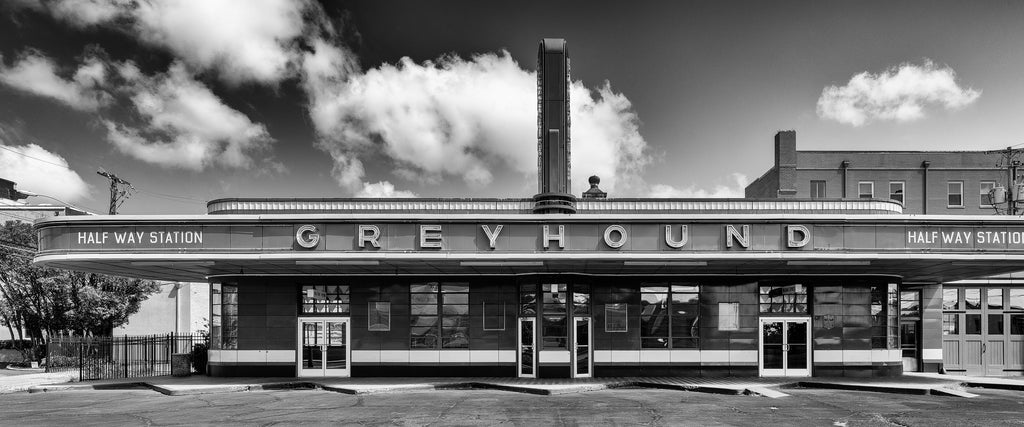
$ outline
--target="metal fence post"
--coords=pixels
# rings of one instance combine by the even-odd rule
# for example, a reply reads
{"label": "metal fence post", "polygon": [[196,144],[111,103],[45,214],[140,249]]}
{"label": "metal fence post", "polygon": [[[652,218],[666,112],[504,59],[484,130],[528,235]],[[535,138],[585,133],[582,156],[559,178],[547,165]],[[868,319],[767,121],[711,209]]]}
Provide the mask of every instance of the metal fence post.
{"label": "metal fence post", "polygon": [[78,343],[78,356],[79,362],[78,364],[80,376],[79,381],[84,381],[84,351],[82,347],[83,344],[80,340]]}

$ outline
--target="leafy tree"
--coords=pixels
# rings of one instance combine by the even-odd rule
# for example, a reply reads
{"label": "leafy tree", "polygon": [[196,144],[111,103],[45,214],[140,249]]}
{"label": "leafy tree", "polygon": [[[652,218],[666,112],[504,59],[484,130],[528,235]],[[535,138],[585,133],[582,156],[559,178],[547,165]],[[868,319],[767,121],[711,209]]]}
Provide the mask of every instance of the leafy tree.
{"label": "leafy tree", "polygon": [[31,261],[36,245],[35,235],[30,224],[8,221],[0,230],[0,321],[22,340],[21,331],[25,330],[31,339],[45,343],[53,335],[109,335],[115,327],[123,325],[131,315],[138,311],[141,303],[160,288],[152,281],[34,266]]}

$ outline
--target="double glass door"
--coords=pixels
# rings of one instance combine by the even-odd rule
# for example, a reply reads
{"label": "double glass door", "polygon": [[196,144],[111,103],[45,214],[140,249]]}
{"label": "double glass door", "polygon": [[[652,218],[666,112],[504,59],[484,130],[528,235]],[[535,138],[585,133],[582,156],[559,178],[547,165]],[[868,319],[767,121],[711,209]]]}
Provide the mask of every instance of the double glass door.
{"label": "double glass door", "polygon": [[298,323],[299,329],[299,356],[297,371],[299,377],[314,376],[350,376],[350,348],[349,344],[350,328],[350,322],[348,318],[300,318]]}
{"label": "double glass door", "polygon": [[[591,377],[593,369],[592,352],[592,323],[590,317],[574,317],[572,321],[573,331],[571,339],[572,345],[570,351],[570,357],[572,373],[572,377],[577,378]],[[537,378],[537,337],[536,318],[523,318],[518,319],[518,363],[517,372],[519,377],[530,378]]]}
{"label": "double glass door", "polygon": [[760,344],[761,350],[759,355],[760,371],[760,376],[810,376],[810,331],[808,318],[761,318],[760,323]]}

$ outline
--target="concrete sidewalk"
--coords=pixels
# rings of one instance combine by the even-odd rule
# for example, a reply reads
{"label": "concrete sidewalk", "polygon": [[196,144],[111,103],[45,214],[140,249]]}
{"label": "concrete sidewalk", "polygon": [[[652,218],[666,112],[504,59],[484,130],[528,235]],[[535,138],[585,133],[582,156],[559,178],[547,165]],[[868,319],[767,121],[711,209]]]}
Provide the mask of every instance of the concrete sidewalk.
{"label": "concrete sidewalk", "polygon": [[20,375],[13,375],[0,377],[0,394],[9,393],[28,390],[34,387],[50,384],[54,384],[69,383],[73,381],[77,381],[79,377],[78,371],[70,372],[46,373],[28,373]]}
{"label": "concrete sidewalk", "polygon": [[783,390],[790,388],[821,388],[907,394],[938,395],[967,398],[977,396],[964,390],[971,387],[987,387],[1024,391],[1024,379],[969,377],[934,374],[908,374],[898,378],[847,378],[825,377],[795,378],[707,378],[685,377],[640,377],[565,379],[487,378],[233,378],[198,376],[180,377],[167,376],[136,379],[101,380],[70,384],[66,374],[48,382],[43,378],[33,378],[22,381],[20,389],[32,392],[47,392],[67,390],[89,390],[147,388],[168,395],[204,394],[260,390],[303,389],[318,389],[349,394],[397,393],[420,390],[487,389],[542,395],[576,393],[615,388],[652,388],[722,394],[761,396],[775,398],[788,396]]}

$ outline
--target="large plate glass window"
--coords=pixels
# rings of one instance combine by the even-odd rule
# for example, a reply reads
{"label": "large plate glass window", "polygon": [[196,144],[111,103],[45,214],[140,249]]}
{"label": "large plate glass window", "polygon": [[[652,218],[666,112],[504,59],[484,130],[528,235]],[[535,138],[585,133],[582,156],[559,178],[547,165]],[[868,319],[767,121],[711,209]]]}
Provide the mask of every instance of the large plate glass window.
{"label": "large plate glass window", "polygon": [[211,287],[211,349],[237,349],[238,329],[238,286],[233,284],[226,284],[214,283]]}
{"label": "large plate glass window", "polygon": [[641,288],[641,348],[699,348],[699,285],[693,284],[644,283]]}
{"label": "large plate glass window", "polygon": [[568,349],[568,328],[566,312],[567,308],[568,288],[567,284],[541,284],[542,300],[542,337],[541,348],[559,348]]}
{"label": "large plate glass window", "polygon": [[468,348],[469,340],[469,284],[460,282],[427,282],[425,283],[415,283],[410,286],[410,348]]}
{"label": "large plate glass window", "polygon": [[301,309],[301,314],[349,315],[350,311],[350,287],[347,285],[304,285],[300,287]]}
{"label": "large plate glass window", "polygon": [[809,314],[807,294],[807,287],[800,284],[791,284],[787,285],[775,284],[759,285],[759,304],[761,314],[777,314],[781,313],[804,314]]}
{"label": "large plate glass window", "polygon": [[871,301],[870,310],[872,319],[871,336],[872,349],[892,349],[899,348],[899,298],[898,285],[894,284],[871,286]]}

